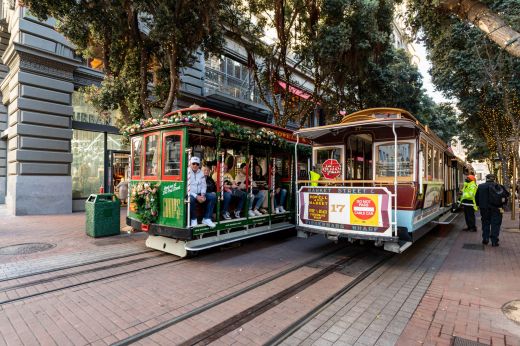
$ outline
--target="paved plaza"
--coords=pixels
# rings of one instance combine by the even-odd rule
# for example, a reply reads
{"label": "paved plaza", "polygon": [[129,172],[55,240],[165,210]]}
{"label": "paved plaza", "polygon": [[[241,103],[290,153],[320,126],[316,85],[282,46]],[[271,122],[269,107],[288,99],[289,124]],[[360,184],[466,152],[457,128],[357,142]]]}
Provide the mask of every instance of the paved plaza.
{"label": "paved plaza", "polygon": [[[12,245],[32,243],[51,244],[45,251],[30,253],[5,253],[0,255],[0,345],[37,345],[182,344],[247,345],[262,344],[309,345],[452,345],[455,336],[487,345],[520,345],[520,326],[503,315],[503,305],[520,298],[520,234],[517,221],[510,221],[511,215],[505,213],[500,247],[481,246],[479,233],[462,232],[464,218],[458,217],[454,224],[434,230],[402,254],[392,256],[371,246],[341,243],[335,244],[321,237],[297,239],[292,232],[251,240],[235,246],[206,251],[191,259],[181,260],[174,256],[147,249],[144,244],[146,233],[122,233],[118,236],[93,239],[84,234],[85,213],[75,213],[70,215],[0,217],[0,249]],[[330,299],[344,287],[351,287],[345,293]],[[314,307],[326,302],[321,309],[312,314]],[[298,325],[287,335],[282,334],[294,325]],[[124,226],[124,209],[120,221]]]}

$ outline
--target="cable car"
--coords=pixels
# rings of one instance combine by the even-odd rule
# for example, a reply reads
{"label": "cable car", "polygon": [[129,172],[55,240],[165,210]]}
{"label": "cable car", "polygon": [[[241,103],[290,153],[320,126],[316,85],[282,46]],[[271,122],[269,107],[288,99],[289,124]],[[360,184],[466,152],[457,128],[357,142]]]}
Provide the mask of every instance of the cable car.
{"label": "cable car", "polygon": [[306,237],[315,234],[322,234],[333,240],[343,237],[351,241],[360,240],[369,240],[389,251],[400,253],[426,233],[436,224],[450,223],[457,215],[447,212],[455,201],[463,182],[463,174],[469,169],[464,162],[456,157],[448,146],[426,126],[422,125],[415,117],[405,110],[394,108],[371,108],[346,115],[339,124],[302,129],[295,132],[298,141],[305,139],[312,141],[312,160],[311,175],[315,174],[315,180],[303,179],[296,182],[298,192],[296,221],[299,237]]}
{"label": "cable car", "polygon": [[[129,205],[126,223],[134,229],[148,232],[147,247],[184,257],[193,252],[257,236],[294,228],[294,188],[295,184],[294,153],[307,158],[310,154],[310,145],[300,144],[296,150],[294,133],[287,129],[206,108],[196,106],[175,111],[160,118],[145,119],[124,129],[124,134],[128,136],[131,144],[131,179],[129,185]],[[305,177],[307,168],[303,164],[299,172]],[[206,183],[203,191],[201,180],[201,170]]]}

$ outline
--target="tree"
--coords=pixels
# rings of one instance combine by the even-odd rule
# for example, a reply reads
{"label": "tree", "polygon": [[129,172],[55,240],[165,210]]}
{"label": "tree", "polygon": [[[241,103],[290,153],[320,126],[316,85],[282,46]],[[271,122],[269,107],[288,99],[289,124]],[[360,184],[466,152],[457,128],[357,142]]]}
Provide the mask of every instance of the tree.
{"label": "tree", "polygon": [[[511,12],[515,12],[520,4],[516,0],[502,1],[482,0],[484,1],[472,0],[411,0],[406,3],[412,11],[412,17],[418,18],[422,21],[426,19],[435,21],[439,24],[446,24],[452,16],[456,16],[462,20],[477,27],[492,41],[502,49],[514,56],[520,57],[520,28],[518,21],[512,20]],[[500,6],[495,5],[500,2]]]}
{"label": "tree", "polygon": [[[520,116],[517,103],[520,93],[520,59],[512,56],[495,45],[478,29],[471,25],[454,18],[442,18],[443,25],[439,25],[440,18],[433,13],[424,12],[417,19],[424,31],[423,39],[427,47],[432,65],[432,79],[437,88],[444,92],[446,96],[457,99],[463,123],[464,145],[481,153],[485,153],[481,146],[467,141],[485,141],[490,156],[497,156],[502,162],[503,182],[509,185],[508,173],[512,155],[518,155],[518,150],[511,150],[518,147],[518,134],[520,130]],[[503,17],[514,23],[520,23],[520,4],[516,5],[507,0],[502,0],[490,5],[492,9],[500,10],[508,7],[509,13],[501,12]],[[516,143],[512,146],[509,139],[514,135]]]}
{"label": "tree", "polygon": [[139,0],[90,1],[86,0],[24,0],[24,4],[40,19],[45,19],[51,16],[57,19],[59,23],[56,29],[63,34],[76,46],[78,54],[84,58],[96,57],[102,59],[105,78],[99,87],[93,86],[86,89],[91,102],[101,111],[120,109],[124,116],[123,123],[128,123],[143,116],[150,117],[152,107],[161,107],[164,113],[171,111],[180,86],[179,74],[182,69],[193,64],[195,57],[194,52],[198,49],[205,51],[219,51],[223,42],[219,20],[223,7],[222,2],[217,0],[157,0],[151,1]]}

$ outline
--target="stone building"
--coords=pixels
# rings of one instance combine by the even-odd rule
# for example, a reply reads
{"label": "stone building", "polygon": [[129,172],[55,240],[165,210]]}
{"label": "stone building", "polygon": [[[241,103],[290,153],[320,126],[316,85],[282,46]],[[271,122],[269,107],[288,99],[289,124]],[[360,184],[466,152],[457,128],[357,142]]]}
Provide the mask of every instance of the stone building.
{"label": "stone building", "polygon": [[[54,30],[55,19],[40,22],[14,0],[0,0],[0,53],[2,58],[0,66],[0,88],[2,99],[0,106],[0,214],[20,215],[66,213],[83,210],[85,199],[91,193],[97,193],[102,185],[105,191],[112,191],[118,177],[123,176],[129,153],[128,148],[121,144],[119,129],[114,126],[113,118],[103,120],[86,101],[80,90],[82,86],[100,83],[104,73],[99,70],[95,60],[86,62],[74,54],[74,47],[60,34]],[[264,121],[269,121],[269,111],[259,100],[249,71],[246,66],[246,52],[237,44],[228,39],[223,56],[205,58],[198,52],[196,63],[182,74],[181,95],[175,107],[184,108],[194,103],[238,115]],[[305,83],[306,76],[301,74],[298,78]]]}

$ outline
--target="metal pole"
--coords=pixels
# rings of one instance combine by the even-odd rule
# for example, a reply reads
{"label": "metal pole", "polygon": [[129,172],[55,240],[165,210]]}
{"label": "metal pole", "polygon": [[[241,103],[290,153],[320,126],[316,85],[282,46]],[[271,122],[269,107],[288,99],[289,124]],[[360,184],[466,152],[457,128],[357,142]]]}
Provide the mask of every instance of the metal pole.
{"label": "metal pole", "polygon": [[515,216],[516,209],[515,211],[516,203],[516,193],[517,181],[516,160],[516,155],[513,155],[513,183],[511,197],[512,195],[511,202],[512,200],[511,216],[511,220],[515,220],[516,214]]}
{"label": "metal pole", "polygon": [[393,236],[397,236],[397,134],[395,128],[395,122],[392,122],[392,128],[394,136],[394,197],[394,223]]}
{"label": "metal pole", "polygon": [[192,152],[191,148],[186,150],[188,155],[188,170],[187,181],[188,179],[187,186],[187,223],[188,227],[191,227],[191,214],[190,216],[191,208],[191,176],[192,172],[191,163],[191,154]]}
{"label": "metal pole", "polygon": [[294,157],[295,167],[295,174],[294,176],[295,188],[294,192],[295,196],[295,212],[296,218],[295,223],[298,224],[299,220],[299,200],[298,177],[299,179],[298,170],[298,156],[297,152],[299,141],[299,135],[297,134]]}

